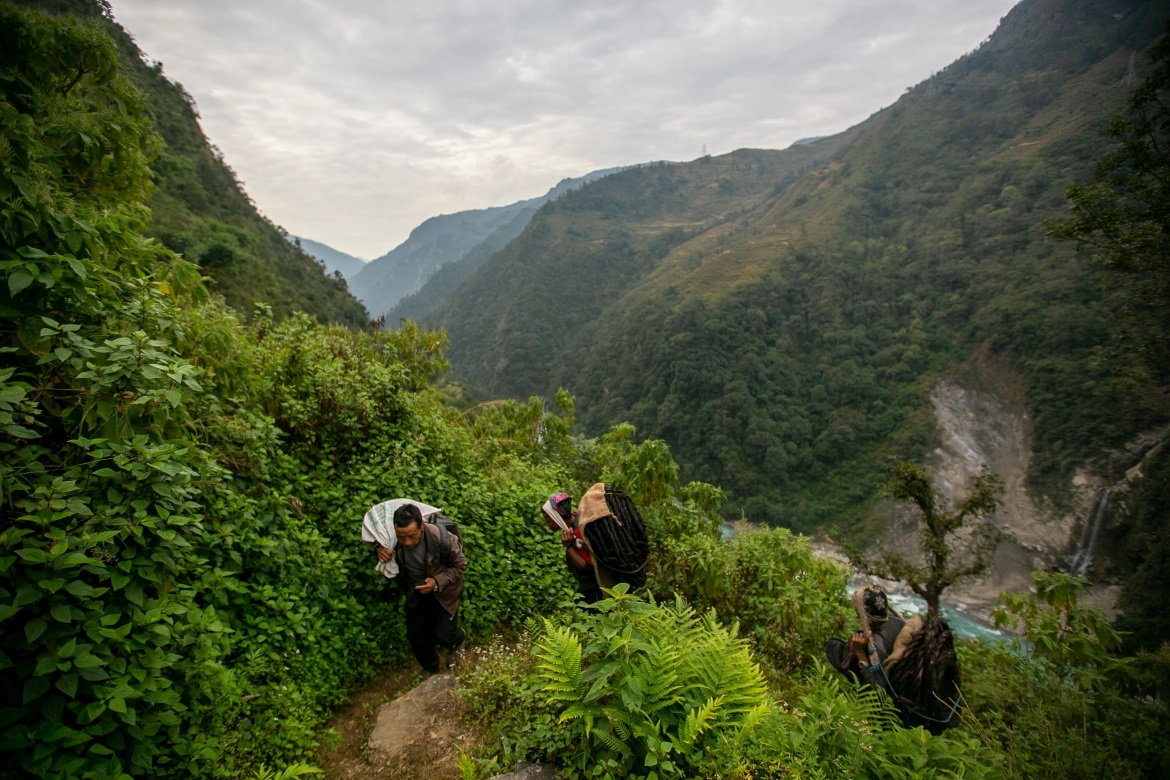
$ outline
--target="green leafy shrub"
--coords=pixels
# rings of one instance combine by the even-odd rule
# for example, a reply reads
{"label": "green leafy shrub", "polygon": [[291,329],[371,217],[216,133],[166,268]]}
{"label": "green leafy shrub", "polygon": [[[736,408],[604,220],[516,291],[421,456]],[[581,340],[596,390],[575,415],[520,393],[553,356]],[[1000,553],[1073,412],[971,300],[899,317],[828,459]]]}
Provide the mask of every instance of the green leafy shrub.
{"label": "green leafy shrub", "polygon": [[807,539],[782,529],[758,530],[741,525],[729,539],[698,533],[661,540],[651,576],[651,589],[662,598],[677,593],[701,609],[714,609],[723,621],[740,621],[744,632],[773,671],[789,672],[804,666],[820,653],[826,638],[840,633],[849,614],[842,596],[847,572],[834,562],[814,554]]}
{"label": "green leafy shrub", "polygon": [[1163,700],[1152,697],[1166,688],[1159,679],[1166,666],[1155,655],[1121,659],[1112,654],[1119,639],[1099,611],[1078,603],[1088,584],[1083,578],[1039,572],[1034,575],[1037,595],[1003,594],[995,618],[1000,625],[1015,625],[1024,633],[1014,648],[964,642],[959,651],[964,670],[964,696],[970,711],[964,718],[985,745],[1002,754],[1005,773],[1014,777],[1063,778],[1117,777],[1130,778],[1165,776],[1170,764],[1170,720]]}
{"label": "green leafy shrub", "polygon": [[510,766],[520,758],[555,763],[570,777],[857,778],[924,777],[1002,777],[1003,756],[964,727],[935,738],[921,729],[904,730],[886,696],[872,689],[850,685],[822,663],[812,663],[804,676],[788,678],[782,701],[772,700],[744,642],[717,622],[712,611],[700,616],[682,602],[662,606],[633,599],[619,586],[612,598],[587,613],[533,624],[532,638],[497,643],[477,654],[476,668],[462,678],[461,693],[475,722],[489,726],[499,741],[478,764],[468,760],[468,772],[480,766]]}
{"label": "green leafy shrub", "polygon": [[787,700],[775,705],[749,729],[741,730],[734,738],[722,740],[715,758],[719,769],[712,776],[724,778],[779,778],[797,780],[845,777],[864,778],[976,777],[999,777],[996,755],[968,734],[957,731],[935,738],[922,729],[900,729],[897,714],[884,696],[872,688],[851,686],[836,672],[819,663],[812,674],[787,693]]}
{"label": "green leafy shrub", "polygon": [[572,748],[575,733],[558,722],[561,707],[547,698],[541,690],[542,684],[535,672],[537,662],[530,634],[526,633],[512,641],[498,636],[484,646],[473,650],[470,658],[472,670],[460,676],[459,695],[466,704],[468,717],[499,737],[480,764],[512,766],[518,759],[526,757],[542,761],[552,761]]}
{"label": "green leafy shrub", "polygon": [[625,585],[617,585],[610,597],[569,625],[558,625],[546,620],[533,645],[543,701],[563,707],[558,720],[573,735],[573,744],[558,760],[575,777],[635,777],[658,778],[695,776],[706,762],[708,749],[720,735],[727,735],[768,707],[763,677],[734,625],[726,629],[718,623],[712,611],[700,616],[680,600],[669,607],[643,602],[627,595]]}
{"label": "green leafy shrub", "polygon": [[174,349],[168,334],[177,328],[175,297],[185,295],[198,277],[189,266],[141,238],[149,159],[159,147],[137,92],[119,75],[113,43],[93,26],[0,6],[0,113],[4,130],[0,168],[0,267],[7,283],[0,290],[6,369],[0,373],[3,430],[0,434],[0,621],[0,727],[4,728],[0,751],[13,752],[20,771],[48,777],[105,777],[127,772],[164,774],[214,755],[214,740],[199,715],[231,684],[219,662],[228,647],[228,628],[196,587],[206,563],[195,550],[207,534],[198,502],[203,483],[221,478],[221,470],[199,441],[200,415],[214,404],[198,366]]}

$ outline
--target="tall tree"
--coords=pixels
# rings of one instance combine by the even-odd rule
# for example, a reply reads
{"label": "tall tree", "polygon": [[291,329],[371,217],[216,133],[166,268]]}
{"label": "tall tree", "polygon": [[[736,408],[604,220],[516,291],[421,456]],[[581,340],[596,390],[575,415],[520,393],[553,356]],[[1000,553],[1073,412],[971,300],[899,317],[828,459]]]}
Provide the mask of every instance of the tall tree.
{"label": "tall tree", "polygon": [[[948,512],[945,499],[934,486],[924,467],[918,463],[895,460],[892,477],[883,490],[885,497],[914,504],[920,512],[919,542],[921,562],[904,553],[885,550],[872,558],[856,550],[849,551],[853,564],[865,573],[907,583],[913,591],[926,600],[929,618],[938,617],[941,594],[959,580],[984,574],[989,569],[992,554],[1003,535],[988,521],[999,505],[1004,483],[999,477],[986,470],[976,478],[971,491]],[[960,554],[958,542],[965,528],[967,537]]]}

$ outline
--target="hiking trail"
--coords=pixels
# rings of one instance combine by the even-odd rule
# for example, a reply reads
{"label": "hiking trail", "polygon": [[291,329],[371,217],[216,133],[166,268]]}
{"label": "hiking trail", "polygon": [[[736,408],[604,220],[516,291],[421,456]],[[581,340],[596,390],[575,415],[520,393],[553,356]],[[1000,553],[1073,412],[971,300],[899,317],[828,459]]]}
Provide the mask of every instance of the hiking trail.
{"label": "hiking trail", "polygon": [[[460,751],[474,755],[491,737],[486,731],[461,719],[465,706],[456,693],[459,672],[433,675],[423,679],[414,664],[404,664],[402,668],[389,669],[355,694],[347,705],[338,711],[319,751],[320,762],[326,780],[458,780],[463,777],[457,762]],[[551,780],[557,776],[540,766],[521,764],[515,771],[499,776],[500,780]]]}

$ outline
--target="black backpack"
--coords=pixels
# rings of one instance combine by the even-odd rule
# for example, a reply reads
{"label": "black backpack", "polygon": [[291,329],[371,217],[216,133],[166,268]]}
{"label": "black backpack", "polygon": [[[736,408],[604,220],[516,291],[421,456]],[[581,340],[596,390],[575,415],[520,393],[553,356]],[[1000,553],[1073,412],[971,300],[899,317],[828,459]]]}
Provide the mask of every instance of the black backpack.
{"label": "black backpack", "polygon": [[643,519],[629,496],[619,489],[605,484],[604,499],[610,514],[596,519],[583,528],[582,533],[588,543],[600,582],[626,582],[634,589],[642,587],[645,583],[649,548],[648,538]]}
{"label": "black backpack", "polygon": [[461,531],[456,521],[440,512],[425,518],[424,522],[437,526],[439,533],[439,547],[441,559],[444,567],[449,566],[450,562],[451,542],[449,538],[453,535],[462,542]]}

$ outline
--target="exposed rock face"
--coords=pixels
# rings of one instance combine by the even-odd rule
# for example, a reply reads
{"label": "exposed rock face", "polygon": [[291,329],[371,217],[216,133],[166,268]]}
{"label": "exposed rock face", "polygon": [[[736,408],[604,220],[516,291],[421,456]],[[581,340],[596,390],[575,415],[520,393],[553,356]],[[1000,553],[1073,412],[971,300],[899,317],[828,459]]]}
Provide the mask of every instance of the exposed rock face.
{"label": "exposed rock face", "polygon": [[[1030,420],[1022,404],[963,387],[954,380],[943,380],[936,385],[931,395],[941,443],[932,455],[929,464],[937,486],[946,498],[952,502],[963,497],[984,466],[1002,478],[1005,486],[1002,505],[991,521],[1012,538],[997,549],[991,572],[983,582],[958,584],[947,593],[949,599],[977,613],[986,614],[1001,590],[1021,590],[1030,587],[1032,570],[1054,566],[1065,550],[1076,520],[1075,516],[1062,516],[1037,503],[1029,493],[1026,481],[1031,457]],[[1091,494],[1093,489],[1086,485],[1086,492]]]}
{"label": "exposed rock face", "polygon": [[[984,467],[1004,480],[1003,502],[991,521],[1010,538],[997,548],[989,574],[981,581],[959,583],[947,589],[943,599],[976,618],[987,620],[1000,592],[1030,590],[1032,573],[1037,569],[1069,571],[1070,563],[1078,566],[1095,585],[1081,601],[1104,611],[1109,620],[1115,618],[1119,586],[1104,582],[1091,549],[1085,549],[1086,542],[1109,533],[1109,520],[1092,528],[1094,506],[1111,494],[1118,495],[1143,476],[1142,464],[1153,449],[1170,437],[1170,426],[1144,432],[1116,451],[1098,455],[1093,464],[1077,470],[1068,485],[1060,509],[1031,495],[1026,482],[1032,455],[1031,422],[1017,376],[982,349],[972,357],[973,380],[940,379],[930,394],[940,443],[925,462],[937,488],[951,505],[966,495]],[[894,519],[877,544],[916,557],[918,550],[918,515],[908,504],[894,508]],[[963,555],[962,531],[954,547]],[[886,583],[894,592],[905,587],[895,583]]]}
{"label": "exposed rock face", "polygon": [[[1139,467],[1130,468],[1125,479],[1115,484],[1091,468],[1081,468],[1070,482],[1068,509],[1059,512],[1049,504],[1036,501],[1027,489],[1027,476],[1031,458],[1031,424],[1021,394],[1010,389],[1016,384],[1006,369],[994,366],[985,354],[975,356],[982,383],[997,388],[997,392],[972,389],[953,379],[941,380],[930,394],[941,443],[927,461],[938,488],[952,502],[964,496],[984,466],[1003,479],[1005,487],[1002,504],[992,521],[1012,538],[997,549],[991,571],[984,581],[958,584],[947,591],[947,599],[976,615],[986,617],[1001,590],[1025,590],[1031,587],[1031,573],[1037,569],[1050,569],[1067,564],[1071,549],[1096,536],[1085,527],[1104,488],[1124,491],[1128,482],[1141,476]],[[1125,450],[1115,453],[1107,470],[1115,470],[1117,463],[1132,464],[1167,435],[1163,429],[1138,436]],[[1087,599],[1112,617],[1118,589],[1102,585]],[[914,521],[908,517],[897,526],[901,539],[913,532]]]}
{"label": "exposed rock face", "polygon": [[1034,551],[1046,550],[1054,538],[1060,538],[1058,546],[1062,546],[1071,529],[1067,522],[1042,511],[1027,492],[1026,478],[1031,458],[1030,421],[1023,409],[1012,409],[997,398],[962,387],[954,381],[944,380],[938,383],[930,395],[942,442],[934,453],[932,471],[939,489],[951,502],[961,498],[984,466],[1004,479],[1005,489],[1002,506],[993,520],[1001,529],[1011,533],[1022,547]]}

